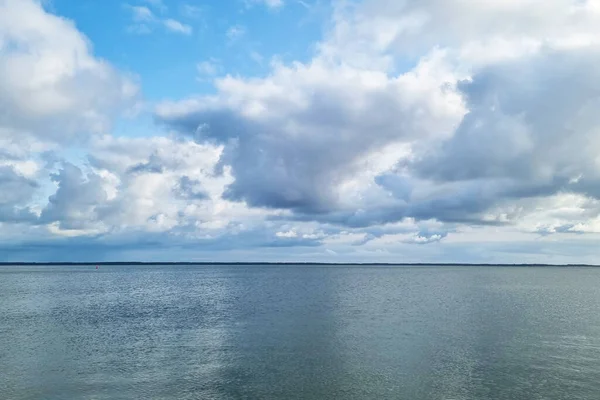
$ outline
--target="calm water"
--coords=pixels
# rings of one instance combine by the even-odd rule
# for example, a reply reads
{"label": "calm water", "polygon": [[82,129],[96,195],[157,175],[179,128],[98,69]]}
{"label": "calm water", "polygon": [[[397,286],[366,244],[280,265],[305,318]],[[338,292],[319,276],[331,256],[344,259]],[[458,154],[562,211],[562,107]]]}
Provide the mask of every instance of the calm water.
{"label": "calm water", "polygon": [[327,267],[283,266],[279,267],[207,266],[190,267],[104,266],[97,271],[92,267],[0,267],[0,399],[379,399],[600,399],[600,269],[580,268],[428,267]]}

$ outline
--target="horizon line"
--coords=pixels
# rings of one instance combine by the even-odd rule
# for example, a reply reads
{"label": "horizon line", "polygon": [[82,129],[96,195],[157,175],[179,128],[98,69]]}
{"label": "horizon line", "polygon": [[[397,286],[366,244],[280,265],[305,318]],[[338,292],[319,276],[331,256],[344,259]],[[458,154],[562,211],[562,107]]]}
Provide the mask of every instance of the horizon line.
{"label": "horizon line", "polygon": [[203,261],[196,262],[190,261],[157,262],[135,261],[107,261],[89,262],[85,261],[77,262],[46,261],[38,262],[26,262],[0,262],[0,266],[78,266],[101,265],[146,265],[150,266],[155,265],[187,265],[191,266],[198,265],[252,265],[256,266],[261,265],[287,265],[342,266],[443,266],[514,266],[525,267],[529,266],[536,267],[600,267],[598,264],[573,263],[565,264],[537,263],[431,263],[414,263],[366,262],[282,262],[227,262],[221,261],[217,262]]}

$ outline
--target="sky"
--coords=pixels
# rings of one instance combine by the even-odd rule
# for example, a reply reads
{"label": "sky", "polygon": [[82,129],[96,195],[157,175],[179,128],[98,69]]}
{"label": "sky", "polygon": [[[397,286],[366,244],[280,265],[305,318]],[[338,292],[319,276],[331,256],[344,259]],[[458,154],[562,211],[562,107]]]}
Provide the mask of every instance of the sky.
{"label": "sky", "polygon": [[600,0],[221,0],[0,0],[0,261],[270,261],[424,263],[599,263],[600,247]]}

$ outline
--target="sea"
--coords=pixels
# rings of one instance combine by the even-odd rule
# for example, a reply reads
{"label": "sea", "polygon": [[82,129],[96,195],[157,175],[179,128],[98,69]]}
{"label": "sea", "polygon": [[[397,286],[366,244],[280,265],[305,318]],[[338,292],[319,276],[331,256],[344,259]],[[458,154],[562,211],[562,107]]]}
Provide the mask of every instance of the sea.
{"label": "sea", "polygon": [[0,266],[0,399],[405,399],[409,400],[510,399],[600,399],[600,268],[568,267],[281,265],[144,265],[56,266]]}

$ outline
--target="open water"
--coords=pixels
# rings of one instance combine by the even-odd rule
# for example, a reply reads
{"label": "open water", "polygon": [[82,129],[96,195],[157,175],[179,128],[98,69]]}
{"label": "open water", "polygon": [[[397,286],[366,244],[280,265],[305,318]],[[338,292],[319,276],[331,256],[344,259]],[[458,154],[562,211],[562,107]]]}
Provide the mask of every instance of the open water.
{"label": "open water", "polygon": [[514,267],[218,266],[108,266],[0,267],[0,399],[455,399],[600,399],[600,268]]}

